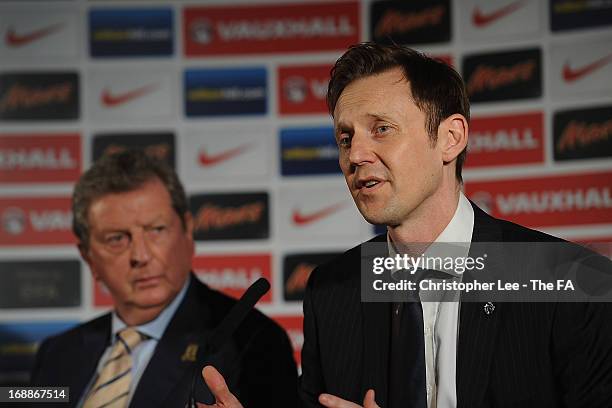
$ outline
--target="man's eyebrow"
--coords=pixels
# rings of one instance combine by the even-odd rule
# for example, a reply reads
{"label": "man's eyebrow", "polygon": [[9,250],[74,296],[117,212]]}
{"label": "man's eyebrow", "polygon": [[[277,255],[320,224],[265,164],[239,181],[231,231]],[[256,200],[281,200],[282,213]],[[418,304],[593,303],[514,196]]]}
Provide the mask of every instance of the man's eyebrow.
{"label": "man's eyebrow", "polygon": [[148,224],[153,224],[161,221],[165,221],[164,215],[162,214],[157,214],[155,217],[151,218]]}
{"label": "man's eyebrow", "polygon": [[153,218],[152,218],[142,225],[145,228],[151,228],[156,226],[160,224],[162,224],[166,225],[170,223],[168,220],[166,220],[162,214],[158,214],[158,215]]}
{"label": "man's eyebrow", "polygon": [[336,134],[339,131],[343,131],[352,129],[352,126],[344,122],[340,121],[334,125],[334,130]]}
{"label": "man's eyebrow", "polygon": [[392,121],[392,119],[389,115],[382,113],[370,113],[366,115],[372,119],[377,120],[388,121]]}
{"label": "man's eyebrow", "polygon": [[[394,120],[390,115],[383,113],[373,112],[375,113],[367,113],[366,116],[369,119],[373,121],[388,121],[393,122]],[[353,129],[353,126],[346,123],[340,120],[334,125],[334,131],[337,132],[342,130],[344,131]]]}
{"label": "man's eyebrow", "polygon": [[113,234],[119,234],[117,233],[124,234],[129,234],[129,231],[123,228],[115,227],[110,227],[106,229],[104,229],[99,231],[97,235],[102,237],[105,236]]}

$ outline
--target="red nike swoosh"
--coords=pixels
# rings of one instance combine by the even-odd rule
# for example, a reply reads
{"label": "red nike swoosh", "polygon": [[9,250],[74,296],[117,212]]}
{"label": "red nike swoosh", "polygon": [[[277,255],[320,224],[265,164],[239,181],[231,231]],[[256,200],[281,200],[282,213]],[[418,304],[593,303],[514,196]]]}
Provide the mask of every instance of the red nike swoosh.
{"label": "red nike swoosh", "polygon": [[199,161],[202,166],[207,167],[213,166],[230,159],[234,157],[243,153],[252,147],[251,143],[232,148],[224,151],[214,155],[207,154],[205,150],[201,150],[199,157]]}
{"label": "red nike swoosh", "polygon": [[64,23],[57,23],[44,28],[27,33],[23,34],[17,34],[14,28],[10,27],[6,32],[5,37],[5,42],[7,46],[14,47],[18,47],[23,46],[34,41],[42,38],[50,34],[59,30],[63,27]]}
{"label": "red nike swoosh", "polygon": [[563,79],[567,82],[572,82],[577,80],[604,66],[612,61],[612,53],[611,55],[606,56],[586,65],[576,69],[571,68],[569,62],[566,61],[563,67],[563,73],[562,71]]}
{"label": "red nike swoosh", "polygon": [[294,210],[292,217],[294,223],[298,226],[303,226],[314,222],[328,216],[346,205],[346,202],[340,202],[324,208],[313,213],[307,214],[303,214],[298,210]]}
{"label": "red nike swoosh", "polygon": [[119,94],[112,94],[108,89],[104,89],[101,95],[101,100],[102,104],[108,107],[112,107],[126,103],[132,100],[140,97],[148,93],[153,91],[158,86],[154,84],[151,84],[126,92]]}
{"label": "red nike swoosh", "polygon": [[482,27],[486,26],[503,17],[515,11],[521,7],[525,4],[525,0],[518,0],[487,14],[485,14],[476,6],[473,12],[472,17],[473,24],[477,27]]}

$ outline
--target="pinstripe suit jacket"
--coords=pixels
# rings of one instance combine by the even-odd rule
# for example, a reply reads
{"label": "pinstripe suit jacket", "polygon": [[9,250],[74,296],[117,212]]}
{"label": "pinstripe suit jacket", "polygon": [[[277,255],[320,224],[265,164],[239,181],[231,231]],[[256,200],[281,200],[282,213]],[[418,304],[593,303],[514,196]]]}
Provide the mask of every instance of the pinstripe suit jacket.
{"label": "pinstripe suit jacket", "polygon": [[[458,407],[472,408],[485,407],[612,407],[612,314],[610,304],[590,303],[497,303],[493,315],[484,314],[482,303],[461,303],[457,354],[457,372],[456,385]],[[390,332],[390,305],[386,303],[361,303],[360,298],[360,248],[355,247],[331,262],[316,269],[309,279],[304,302],[304,343],[302,351],[302,376],[300,380],[300,393],[305,407],[319,406],[316,399],[320,393],[326,392],[360,404],[367,390],[373,387],[379,405],[384,408],[387,404]],[[556,238],[491,217],[474,205],[475,215],[473,242],[527,242],[560,241]],[[371,241],[385,242],[385,236],[381,235]]]}

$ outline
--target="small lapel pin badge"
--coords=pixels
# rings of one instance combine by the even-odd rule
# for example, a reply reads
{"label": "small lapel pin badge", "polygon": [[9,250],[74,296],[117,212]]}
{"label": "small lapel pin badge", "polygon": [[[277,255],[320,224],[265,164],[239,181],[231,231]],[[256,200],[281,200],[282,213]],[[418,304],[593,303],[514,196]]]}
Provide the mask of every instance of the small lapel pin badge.
{"label": "small lapel pin badge", "polygon": [[186,348],[182,356],[181,357],[181,361],[188,362],[195,362],[197,357],[198,345],[199,344],[194,343],[190,343]]}
{"label": "small lapel pin badge", "polygon": [[492,302],[488,302],[484,304],[483,308],[484,312],[486,315],[490,315],[494,312],[495,308],[495,306]]}

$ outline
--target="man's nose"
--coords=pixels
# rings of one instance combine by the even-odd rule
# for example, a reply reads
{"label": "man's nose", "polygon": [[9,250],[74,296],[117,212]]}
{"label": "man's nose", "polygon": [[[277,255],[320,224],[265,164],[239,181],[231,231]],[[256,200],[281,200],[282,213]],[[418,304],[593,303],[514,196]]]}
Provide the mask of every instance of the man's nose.
{"label": "man's nose", "polygon": [[371,140],[367,136],[366,132],[358,132],[356,131],[351,139],[351,143],[349,153],[349,160],[352,167],[354,167],[373,162],[376,157],[373,150]]}
{"label": "man's nose", "polygon": [[151,254],[148,241],[144,232],[140,231],[132,234],[131,246],[130,261],[132,267],[144,266],[149,262],[151,258]]}

